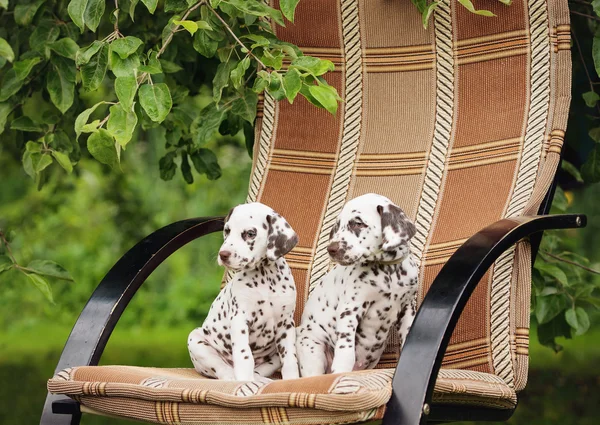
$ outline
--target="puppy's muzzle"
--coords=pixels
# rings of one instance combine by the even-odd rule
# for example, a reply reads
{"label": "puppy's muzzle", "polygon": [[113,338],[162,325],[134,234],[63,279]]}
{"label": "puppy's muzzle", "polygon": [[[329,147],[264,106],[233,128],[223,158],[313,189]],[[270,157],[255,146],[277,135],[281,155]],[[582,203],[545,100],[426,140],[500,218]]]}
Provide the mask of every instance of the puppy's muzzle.
{"label": "puppy's muzzle", "polygon": [[331,258],[335,261],[339,262],[343,262],[344,260],[345,255],[346,251],[345,247],[343,246],[338,242],[333,242],[328,245],[327,250]]}
{"label": "puppy's muzzle", "polygon": [[228,260],[231,256],[232,255],[231,251],[223,250],[225,251],[219,251],[219,256],[221,260],[223,263],[227,263]]}

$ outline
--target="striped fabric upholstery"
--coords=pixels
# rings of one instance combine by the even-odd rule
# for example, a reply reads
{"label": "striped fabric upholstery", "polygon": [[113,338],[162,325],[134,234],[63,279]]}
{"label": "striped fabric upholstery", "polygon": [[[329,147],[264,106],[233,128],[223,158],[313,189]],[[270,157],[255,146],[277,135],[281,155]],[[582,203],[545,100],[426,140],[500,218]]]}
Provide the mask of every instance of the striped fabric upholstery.
{"label": "striped fabric upholstery", "polygon": [[[416,221],[417,231],[412,248],[421,265],[421,298],[452,253],[473,233],[502,218],[535,213],[556,172],[570,100],[570,45],[567,0],[514,0],[509,8],[494,0],[479,0],[475,6],[493,11],[498,17],[490,18],[473,15],[453,0],[440,0],[429,29],[424,31],[419,14],[409,0],[301,0],[294,25],[276,29],[278,36],[300,46],[305,53],[333,60],[337,70],[327,77],[345,100],[335,117],[299,98],[293,105],[265,97],[261,104],[248,201],[262,201],[282,213],[299,233],[300,243],[288,256],[298,288],[297,320],[312,286],[325,274],[330,265],[325,248],[333,221],[347,200],[368,192],[377,192],[394,200]],[[530,281],[529,245],[525,242],[502,256],[484,278],[466,308],[451,341],[443,366],[448,368],[478,371],[497,375],[517,391],[524,387],[527,375]],[[392,339],[380,366],[392,367],[397,359],[397,346]]]}
{"label": "striped fabric upholstery", "polygon": [[[350,423],[381,419],[385,411],[385,405],[391,394],[392,369],[371,370],[293,380],[281,380],[270,382],[242,382],[205,379],[192,369],[164,369],[128,366],[85,366],[63,370],[47,383],[51,392],[69,395],[81,403],[83,411],[96,414],[125,417],[143,421],[167,424],[206,424],[309,425]],[[488,374],[467,371],[441,370],[433,396],[434,402],[464,404],[504,409],[516,406],[516,393],[498,377]]]}
{"label": "striped fabric upholstery", "polygon": [[[420,17],[410,0],[300,0],[294,24],[276,28],[278,36],[300,46],[308,54],[333,60],[337,70],[326,77],[345,100],[334,117],[298,98],[292,105],[265,97],[260,101],[253,166],[247,201],[263,201],[285,216],[301,237],[298,246],[287,256],[298,288],[297,322],[311,288],[330,268],[326,247],[331,227],[346,200],[370,191],[392,198],[416,222],[417,232],[412,247],[421,267],[420,300],[446,261],[465,240],[482,228],[502,218],[536,213],[558,167],[570,100],[570,34],[567,0],[514,0],[509,8],[494,0],[478,0],[475,6],[493,11],[498,17],[486,18],[469,13],[454,0],[439,0],[429,30],[423,30]],[[190,370],[161,370],[126,367],[84,367],[61,372],[47,383],[51,392],[71,395],[82,403],[83,410],[162,423],[241,423],[238,408],[244,408],[243,423],[274,424],[350,423],[381,418],[390,392],[389,380],[398,355],[397,341],[392,338],[379,366],[382,370],[277,382],[260,387],[203,379]],[[453,335],[434,392],[434,401],[512,409],[527,380],[531,267],[530,242],[523,241],[503,255],[486,274],[467,305]],[[356,394],[336,394],[333,388],[356,388]]]}

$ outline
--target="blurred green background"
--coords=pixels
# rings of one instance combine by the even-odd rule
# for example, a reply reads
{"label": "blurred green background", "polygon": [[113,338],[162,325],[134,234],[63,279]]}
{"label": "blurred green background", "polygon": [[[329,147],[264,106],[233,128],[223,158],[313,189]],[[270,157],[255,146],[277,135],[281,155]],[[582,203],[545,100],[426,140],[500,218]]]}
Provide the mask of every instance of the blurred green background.
{"label": "blurred green background", "polygon": [[[231,206],[244,201],[251,163],[240,139],[222,138],[214,142],[224,176],[213,183],[201,178],[188,186],[179,175],[169,182],[160,181],[157,164],[164,151],[160,138],[164,136],[150,131],[147,135],[149,143],[132,143],[123,157],[122,170],[111,170],[92,160],[75,169],[79,176],[62,174],[38,192],[16,159],[0,155],[0,225],[12,225],[17,234],[11,245],[19,262],[26,263],[35,257],[55,261],[71,272],[76,282],[52,281],[55,305],[48,304],[41,293],[28,283],[20,272],[12,271],[0,274],[0,424],[37,424],[45,395],[45,382],[51,375],[72,325],[92,291],[112,265],[136,242],[153,231],[174,221],[190,217],[225,214]],[[192,243],[175,254],[156,270],[137,294],[119,322],[102,359],[102,363],[180,367],[190,367],[185,340],[189,331],[200,324],[219,288],[222,271],[216,264],[216,253],[222,236],[215,234]],[[520,405],[510,424],[595,424],[599,423],[600,333],[593,325],[590,333],[569,341],[559,340],[566,348],[558,354],[538,344],[532,334],[530,383],[520,398]],[[587,230],[567,233],[572,249],[589,258],[593,267],[600,265],[600,228],[599,187],[567,191],[568,210],[588,213],[590,224]],[[124,424],[129,422],[84,416],[82,424]]]}

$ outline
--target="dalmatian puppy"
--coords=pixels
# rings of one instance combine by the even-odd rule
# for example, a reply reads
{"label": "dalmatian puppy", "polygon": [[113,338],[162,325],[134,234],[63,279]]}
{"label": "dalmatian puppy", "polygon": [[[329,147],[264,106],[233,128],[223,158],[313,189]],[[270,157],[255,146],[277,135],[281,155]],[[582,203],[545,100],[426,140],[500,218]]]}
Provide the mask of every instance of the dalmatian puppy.
{"label": "dalmatian puppy", "polygon": [[296,301],[296,287],[290,269],[283,256],[297,244],[298,236],[285,219],[269,207],[259,203],[248,203],[233,208],[225,219],[224,240],[218,255],[218,263],[236,273],[214,301],[202,326],[192,331],[188,339],[188,349],[196,371],[203,375],[224,380],[252,381],[262,380],[280,369],[283,379],[299,378],[299,374],[295,346],[295,326],[293,317]]}
{"label": "dalmatian puppy", "polygon": [[372,368],[376,366],[384,350],[389,333],[395,329],[398,333],[402,344],[415,316],[418,278],[418,268],[410,253],[409,240],[415,235],[415,227],[402,210],[387,198],[376,194],[366,194],[350,201],[345,205],[331,231],[328,252],[335,265],[316,286],[308,298],[297,333],[297,351],[301,376],[312,376],[328,373],[338,373]]}

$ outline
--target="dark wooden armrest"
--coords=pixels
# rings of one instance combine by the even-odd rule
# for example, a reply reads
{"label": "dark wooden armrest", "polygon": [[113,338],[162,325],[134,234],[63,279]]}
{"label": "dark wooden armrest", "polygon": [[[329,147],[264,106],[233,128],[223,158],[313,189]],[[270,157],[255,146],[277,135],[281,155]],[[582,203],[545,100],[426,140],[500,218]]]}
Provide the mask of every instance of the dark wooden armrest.
{"label": "dark wooden armrest", "polygon": [[498,257],[511,246],[524,238],[545,230],[584,227],[587,219],[584,215],[546,215],[544,216],[526,216],[510,219],[503,219],[485,228],[468,239],[452,256],[441,270],[431,286],[418,311],[403,348],[393,381],[393,391],[382,425],[410,425],[425,424],[430,410],[433,390],[446,348],[458,320],[469,298],[482,277]]}
{"label": "dark wooden armrest", "polygon": [[[150,274],[167,258],[177,250],[191,241],[207,234],[222,230],[224,226],[224,217],[211,217],[184,220],[171,224],[156,231],[141,241],[132,248],[116,263],[99,284],[88,301],[74,326],[66,343],[55,371],[56,372],[69,367],[87,365],[97,365],[108,340],[121,315],[136,292]],[[71,422],[67,415],[52,415],[51,403],[65,396],[53,396],[49,394],[42,415],[41,424],[67,424]]]}

